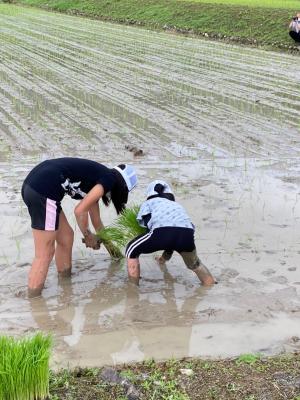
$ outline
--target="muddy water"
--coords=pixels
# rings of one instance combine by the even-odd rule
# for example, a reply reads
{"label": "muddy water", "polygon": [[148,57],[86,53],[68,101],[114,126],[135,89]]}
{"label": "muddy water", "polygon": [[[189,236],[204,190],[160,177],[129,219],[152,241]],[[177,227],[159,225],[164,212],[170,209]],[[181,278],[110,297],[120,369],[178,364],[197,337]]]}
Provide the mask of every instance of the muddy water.
{"label": "muddy water", "polygon": [[[39,329],[52,332],[55,337],[54,365],[95,365],[145,359],[153,356],[160,359],[172,356],[200,356],[225,357],[247,352],[277,353],[300,349],[300,238],[299,166],[300,136],[300,72],[294,67],[300,62],[297,57],[158,33],[0,4],[1,44],[0,78],[0,329],[2,333],[19,334]],[[62,155],[87,157],[112,165],[121,161],[133,162],[137,167],[141,183],[130,199],[134,203],[142,201],[144,188],[150,179],[163,177],[172,184],[178,199],[188,210],[197,228],[196,241],[200,256],[220,282],[212,289],[201,288],[191,272],[187,271],[179,257],[175,256],[164,270],[156,265],[152,256],[142,257],[142,280],[138,291],[127,285],[124,263],[113,263],[102,248],[97,254],[83,248],[77,230],[74,251],[74,271],[71,280],[58,281],[53,264],[50,269],[43,297],[29,301],[23,294],[33,251],[29,219],[20,198],[20,186],[27,172],[41,159]],[[69,220],[75,229],[72,201],[65,199],[63,205]],[[125,147],[128,143],[143,149],[144,156],[136,159]],[[113,209],[102,209],[106,224],[115,217]]]}

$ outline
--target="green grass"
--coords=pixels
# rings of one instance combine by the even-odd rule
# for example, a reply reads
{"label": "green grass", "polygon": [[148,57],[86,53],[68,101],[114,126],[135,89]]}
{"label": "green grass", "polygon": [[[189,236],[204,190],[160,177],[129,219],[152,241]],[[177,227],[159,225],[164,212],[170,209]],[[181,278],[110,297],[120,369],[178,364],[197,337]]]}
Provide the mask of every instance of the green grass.
{"label": "green grass", "polygon": [[73,0],[15,0],[24,5],[34,6],[56,11],[123,23],[135,24],[153,29],[175,30],[177,32],[188,32],[198,35],[203,35],[209,38],[230,40],[245,44],[260,45],[266,48],[288,49],[295,48],[294,41],[288,36],[288,26],[291,18],[300,7],[300,0],[211,0]]}
{"label": "green grass", "polygon": [[49,390],[49,361],[52,342],[51,337],[39,333],[30,338],[15,339],[11,337],[3,336],[0,337],[0,400],[27,400],[44,399],[48,396]]}
{"label": "green grass", "polygon": [[192,0],[201,3],[206,3],[232,5],[240,6],[255,7],[260,7],[274,9],[289,9],[294,10],[300,9],[300,0]]}
{"label": "green grass", "polygon": [[123,249],[130,240],[137,236],[145,233],[146,229],[140,226],[136,218],[140,206],[133,206],[133,207],[125,209],[116,220],[113,225],[107,227],[98,232],[97,234],[111,255],[119,259]]}

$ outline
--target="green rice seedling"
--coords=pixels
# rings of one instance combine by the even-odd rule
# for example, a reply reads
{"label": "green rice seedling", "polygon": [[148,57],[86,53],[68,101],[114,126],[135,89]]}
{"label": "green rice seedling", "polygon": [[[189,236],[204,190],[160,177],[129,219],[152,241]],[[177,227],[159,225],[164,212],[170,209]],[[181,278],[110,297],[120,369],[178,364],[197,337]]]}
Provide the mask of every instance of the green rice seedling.
{"label": "green rice seedling", "polygon": [[120,248],[122,246],[117,244],[120,242],[121,238],[121,233],[114,227],[107,227],[100,231],[98,234],[99,237],[103,243],[111,257],[115,259],[119,259],[123,258],[123,254]]}
{"label": "green rice seedling", "polygon": [[51,336],[38,333],[32,337],[17,339],[5,336],[0,336],[0,400],[41,400],[46,398],[49,394],[49,361],[52,343]]}
{"label": "green rice seedling", "polygon": [[138,206],[133,206],[133,207],[126,209],[122,212],[120,216],[117,220],[116,225],[124,234],[126,237],[126,243],[127,241],[133,239],[135,236],[146,233],[146,228],[140,226],[137,220],[137,215],[140,207]]}
{"label": "green rice seedling", "polygon": [[111,255],[117,258],[123,257],[122,250],[130,240],[137,236],[145,233],[147,229],[140,226],[136,218],[139,210],[139,206],[134,206],[124,210],[113,224],[99,231],[97,234],[100,239]]}

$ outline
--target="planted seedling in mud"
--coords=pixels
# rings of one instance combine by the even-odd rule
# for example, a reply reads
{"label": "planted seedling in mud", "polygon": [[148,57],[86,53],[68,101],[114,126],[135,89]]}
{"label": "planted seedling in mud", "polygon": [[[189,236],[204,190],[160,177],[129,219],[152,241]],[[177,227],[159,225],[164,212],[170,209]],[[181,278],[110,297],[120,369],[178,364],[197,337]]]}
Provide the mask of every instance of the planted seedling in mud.
{"label": "planted seedling in mud", "polygon": [[108,251],[112,257],[117,258],[122,258],[123,254],[122,250],[130,240],[139,235],[146,233],[146,228],[141,227],[138,222],[136,218],[139,210],[139,206],[134,206],[124,210],[113,224],[99,231],[97,235]]}
{"label": "planted seedling in mud", "polygon": [[30,338],[15,339],[11,337],[4,336],[0,336],[0,398],[3,400],[33,400],[37,399],[41,400],[46,398],[49,394],[49,362],[52,340],[50,336],[39,333]]}

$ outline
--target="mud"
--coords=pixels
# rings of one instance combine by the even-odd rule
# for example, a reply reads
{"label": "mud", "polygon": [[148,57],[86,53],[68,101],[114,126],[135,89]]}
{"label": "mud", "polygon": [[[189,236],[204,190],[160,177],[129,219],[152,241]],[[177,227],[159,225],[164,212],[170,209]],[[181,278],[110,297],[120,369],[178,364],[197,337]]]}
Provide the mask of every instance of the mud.
{"label": "mud", "polygon": [[[299,178],[300,76],[297,57],[186,38],[0,4],[1,44],[0,79],[0,328],[1,332],[17,335],[39,329],[52,332],[55,338],[54,366],[79,365],[89,366],[124,362],[152,357],[159,358],[193,356],[225,357],[247,352],[271,354],[300,349],[300,305],[299,229],[300,225]],[[141,203],[149,179],[163,178],[172,184],[178,200],[185,206],[197,227],[196,242],[200,257],[220,282],[212,289],[202,288],[176,255],[164,270],[155,264],[154,256],[141,257],[143,280],[137,290],[127,284],[124,263],[112,263],[104,249],[94,252],[86,249],[75,231],[74,267],[71,279],[58,281],[54,264],[50,269],[42,298],[28,300],[24,294],[33,251],[29,217],[20,197],[20,186],[28,171],[40,160],[63,155],[88,157],[110,165],[130,161],[137,166],[140,183],[130,199],[131,203]],[[72,200],[64,199],[63,207],[71,224],[75,227]],[[102,208],[104,223],[115,218],[114,210]],[[125,145],[143,149],[143,157],[136,157]]]}

